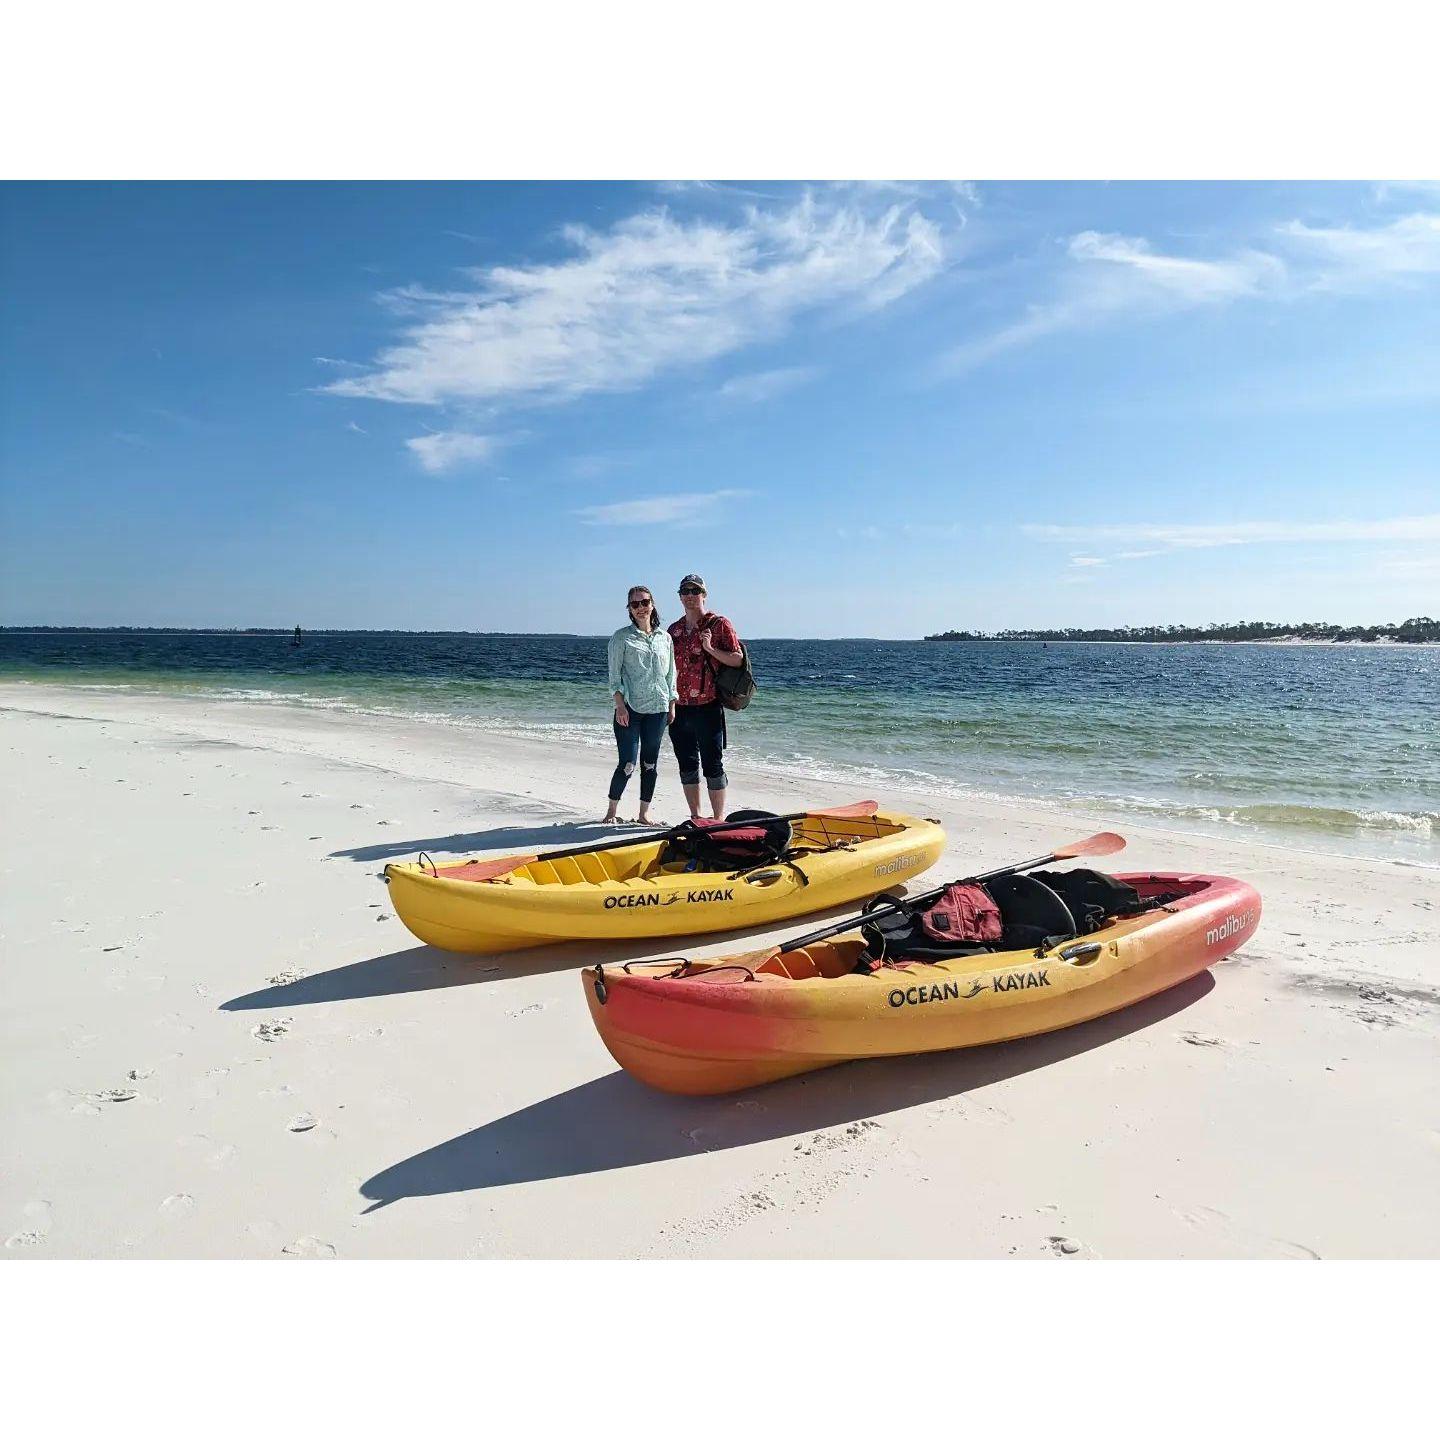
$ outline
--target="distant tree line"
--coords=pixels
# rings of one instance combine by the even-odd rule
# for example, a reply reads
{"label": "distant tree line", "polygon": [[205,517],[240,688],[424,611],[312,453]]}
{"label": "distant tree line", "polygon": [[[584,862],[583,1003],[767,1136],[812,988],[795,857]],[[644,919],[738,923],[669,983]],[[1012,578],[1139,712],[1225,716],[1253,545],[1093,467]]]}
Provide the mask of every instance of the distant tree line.
{"label": "distant tree line", "polygon": [[1440,622],[1428,617],[1416,617],[1397,625],[1346,626],[1313,622],[1287,624],[1253,621],[1197,626],[1172,625],[1111,628],[1082,628],[1007,630],[995,632],[948,631],[923,637],[929,641],[1114,641],[1151,642],[1204,641],[1248,641],[1278,639],[1369,642],[1388,640],[1404,643],[1440,642]]}

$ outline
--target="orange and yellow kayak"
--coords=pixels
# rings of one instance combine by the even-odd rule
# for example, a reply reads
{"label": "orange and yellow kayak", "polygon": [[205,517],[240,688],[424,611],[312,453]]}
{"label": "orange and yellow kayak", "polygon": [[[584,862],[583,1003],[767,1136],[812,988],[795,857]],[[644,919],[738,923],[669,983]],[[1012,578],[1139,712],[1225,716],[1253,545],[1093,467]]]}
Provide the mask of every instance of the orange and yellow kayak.
{"label": "orange and yellow kayak", "polygon": [[1245,882],[1220,876],[1127,874],[1115,877],[1137,888],[1143,900],[1172,895],[1162,908],[1106,922],[1099,930],[1043,949],[1000,951],[936,961],[896,960],[868,974],[856,969],[865,942],[856,933],[783,954],[774,948],[744,955],[692,961],[675,959],[587,969],[581,977],[592,1018],[611,1056],[633,1076],[662,1090],[688,1094],[722,1093],[861,1058],[937,1051],[1009,1040],[1073,1025],[1125,1007],[1182,982],[1233,952],[1254,934],[1261,915],[1261,896]]}

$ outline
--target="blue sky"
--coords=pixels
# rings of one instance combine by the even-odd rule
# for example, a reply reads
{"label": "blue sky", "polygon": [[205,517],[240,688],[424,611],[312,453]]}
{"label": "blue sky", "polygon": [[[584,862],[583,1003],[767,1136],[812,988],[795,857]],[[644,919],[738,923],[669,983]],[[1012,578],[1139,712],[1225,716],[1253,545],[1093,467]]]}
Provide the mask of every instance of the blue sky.
{"label": "blue sky", "polygon": [[706,574],[714,602],[750,634],[915,636],[936,628],[1270,619],[1395,620],[1440,609],[1440,184],[790,184],[10,184],[0,191],[4,314],[0,327],[0,610],[6,622],[606,631],[621,622],[626,585],[645,582],[669,598],[684,571]]}

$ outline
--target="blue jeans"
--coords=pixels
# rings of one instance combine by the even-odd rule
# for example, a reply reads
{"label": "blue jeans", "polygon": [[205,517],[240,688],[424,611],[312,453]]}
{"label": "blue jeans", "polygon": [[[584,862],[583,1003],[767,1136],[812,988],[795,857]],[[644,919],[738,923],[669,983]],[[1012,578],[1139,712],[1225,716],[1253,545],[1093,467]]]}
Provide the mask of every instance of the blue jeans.
{"label": "blue jeans", "polygon": [[641,768],[640,797],[642,805],[652,800],[656,786],[659,749],[667,721],[667,712],[641,713],[633,710],[629,712],[629,723],[626,727],[612,721],[619,757],[609,790],[609,800],[618,801],[625,790],[628,779],[635,769],[637,757]]}

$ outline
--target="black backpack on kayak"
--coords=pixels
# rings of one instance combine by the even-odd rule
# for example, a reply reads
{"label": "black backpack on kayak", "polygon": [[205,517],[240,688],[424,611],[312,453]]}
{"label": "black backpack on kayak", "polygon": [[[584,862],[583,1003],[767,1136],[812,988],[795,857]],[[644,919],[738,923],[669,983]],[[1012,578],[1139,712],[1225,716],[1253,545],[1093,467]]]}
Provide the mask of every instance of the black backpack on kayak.
{"label": "black backpack on kayak", "polygon": [[711,833],[720,820],[693,819],[683,822],[668,842],[662,857],[662,864],[683,860],[687,869],[699,871],[734,871],[769,864],[782,858],[790,845],[792,833],[790,823],[769,812],[757,810],[738,810],[730,813],[724,824],[742,820],[755,822],[742,828],[726,829]]}

